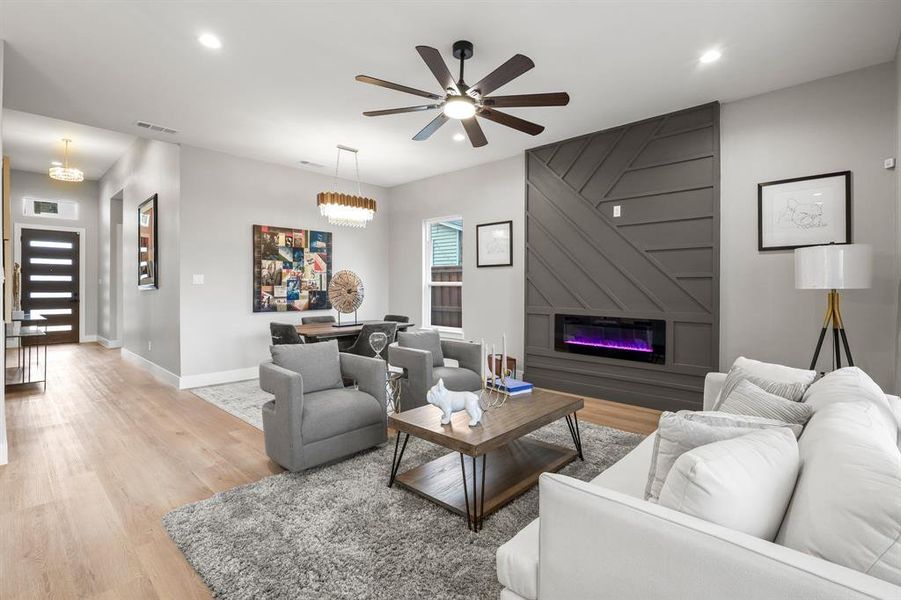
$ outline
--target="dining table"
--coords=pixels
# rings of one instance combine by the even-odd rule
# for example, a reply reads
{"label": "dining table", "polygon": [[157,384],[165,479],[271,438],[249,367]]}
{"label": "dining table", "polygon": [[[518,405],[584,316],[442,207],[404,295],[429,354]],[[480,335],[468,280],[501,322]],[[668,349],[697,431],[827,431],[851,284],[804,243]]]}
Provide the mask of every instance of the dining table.
{"label": "dining table", "polygon": [[[316,342],[325,340],[346,338],[358,336],[364,324],[382,323],[385,321],[370,320],[368,321],[359,321],[352,325],[338,325],[334,323],[314,323],[295,325],[296,330],[307,342]],[[397,327],[398,331],[403,331],[416,325],[412,323],[397,323]]]}

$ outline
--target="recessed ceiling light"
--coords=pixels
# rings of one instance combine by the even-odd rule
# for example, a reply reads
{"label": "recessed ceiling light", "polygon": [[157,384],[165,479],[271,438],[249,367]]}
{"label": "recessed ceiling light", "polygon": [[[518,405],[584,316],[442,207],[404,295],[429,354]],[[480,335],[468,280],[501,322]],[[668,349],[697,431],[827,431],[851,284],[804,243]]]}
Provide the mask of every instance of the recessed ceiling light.
{"label": "recessed ceiling light", "polygon": [[463,133],[458,132],[453,135],[453,140],[457,142],[461,142],[465,140],[465,137]]}
{"label": "recessed ceiling light", "polygon": [[714,62],[720,59],[722,55],[720,51],[716,49],[710,49],[700,56],[700,62],[706,64]]}
{"label": "recessed ceiling light", "polygon": [[58,161],[52,161],[50,164],[53,166],[62,166],[62,162]]}
{"label": "recessed ceiling light", "polygon": [[220,39],[216,36],[210,33],[203,33],[196,38],[200,44],[208,48],[213,49],[220,49],[222,46]]}

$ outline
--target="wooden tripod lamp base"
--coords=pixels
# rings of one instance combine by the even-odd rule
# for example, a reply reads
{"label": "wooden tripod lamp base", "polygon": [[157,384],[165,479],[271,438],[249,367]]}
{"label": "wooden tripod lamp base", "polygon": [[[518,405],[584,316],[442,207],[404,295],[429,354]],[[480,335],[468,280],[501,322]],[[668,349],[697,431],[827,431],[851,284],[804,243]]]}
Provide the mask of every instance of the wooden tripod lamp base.
{"label": "wooden tripod lamp base", "polygon": [[853,360],[843,323],[840,308],[840,297],[837,289],[833,289],[828,292],[828,301],[822,328],[817,342],[816,347],[809,369],[814,371],[828,329],[831,327],[834,352],[834,357],[836,368],[842,368],[841,349],[843,347],[849,366],[854,366]]}

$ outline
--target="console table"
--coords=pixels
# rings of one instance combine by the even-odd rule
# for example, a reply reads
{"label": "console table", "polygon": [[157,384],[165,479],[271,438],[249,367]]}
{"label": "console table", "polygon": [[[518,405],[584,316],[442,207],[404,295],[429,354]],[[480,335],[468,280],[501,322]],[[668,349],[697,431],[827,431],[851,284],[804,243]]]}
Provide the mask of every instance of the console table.
{"label": "console table", "polygon": [[[4,338],[5,347],[9,349],[9,340],[17,340],[16,349],[16,366],[5,366],[5,386],[9,388],[35,384],[41,384],[46,392],[47,374],[47,334],[45,326],[37,325],[25,325],[25,323],[37,323],[46,319],[42,316],[27,314],[5,325]],[[16,324],[20,325],[17,330]]]}

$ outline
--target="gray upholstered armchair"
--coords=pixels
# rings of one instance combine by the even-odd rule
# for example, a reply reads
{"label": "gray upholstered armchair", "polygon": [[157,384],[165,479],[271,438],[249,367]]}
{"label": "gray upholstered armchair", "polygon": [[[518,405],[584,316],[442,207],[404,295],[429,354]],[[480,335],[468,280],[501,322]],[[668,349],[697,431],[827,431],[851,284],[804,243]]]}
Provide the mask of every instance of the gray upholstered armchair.
{"label": "gray upholstered armchair", "polygon": [[[397,332],[398,342],[388,347],[388,357],[390,365],[403,368],[406,377],[402,381],[400,401],[403,411],[427,404],[426,393],[439,379],[443,379],[446,388],[456,391],[477,391],[481,389],[481,345],[462,341],[448,340],[441,340],[438,332],[430,330],[418,330],[409,332]],[[457,360],[459,367],[445,366],[445,358]]]}
{"label": "gray upholstered armchair", "polygon": [[[337,343],[333,340],[322,343],[272,346],[272,360],[260,364],[260,384],[263,390],[275,395],[275,399],[264,404],[262,409],[266,452],[273,461],[291,471],[299,471],[339,459],[387,441],[386,372],[384,361],[350,354],[339,353]],[[343,387],[342,376],[357,380],[357,389]]]}

